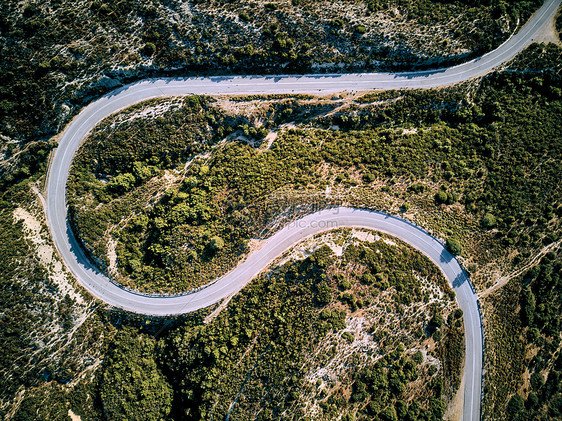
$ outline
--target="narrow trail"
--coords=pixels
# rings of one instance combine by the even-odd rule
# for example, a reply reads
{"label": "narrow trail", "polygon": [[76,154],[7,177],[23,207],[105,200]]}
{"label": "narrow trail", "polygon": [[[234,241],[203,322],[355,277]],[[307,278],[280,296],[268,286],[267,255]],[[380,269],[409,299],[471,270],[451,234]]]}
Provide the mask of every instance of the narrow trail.
{"label": "narrow trail", "polygon": [[561,239],[548,245],[544,247],[528,261],[525,265],[513,272],[505,276],[501,277],[491,286],[482,292],[478,294],[479,298],[484,298],[490,294],[500,289],[504,286],[511,280],[523,274],[539,264],[541,259],[550,251],[554,251],[560,247],[562,243],[562,239]]}

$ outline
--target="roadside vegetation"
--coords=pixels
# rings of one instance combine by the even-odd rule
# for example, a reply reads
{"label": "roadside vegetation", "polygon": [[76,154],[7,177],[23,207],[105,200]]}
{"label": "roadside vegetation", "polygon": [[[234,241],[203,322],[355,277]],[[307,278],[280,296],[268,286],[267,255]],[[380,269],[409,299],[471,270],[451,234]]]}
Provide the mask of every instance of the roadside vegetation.
{"label": "roadside vegetation", "polygon": [[211,324],[179,329],[171,333],[164,349],[167,368],[179,392],[176,410],[192,419],[224,418],[247,419],[334,419],[340,416],[367,419],[378,416],[417,419],[442,419],[447,402],[458,388],[462,356],[462,327],[455,317],[451,291],[435,266],[417,252],[401,245],[390,245],[384,237],[369,243],[357,240],[347,231],[334,233],[331,241],[343,247],[343,255],[338,257],[321,241],[316,241],[316,251],[303,260],[289,261],[253,282],[230,302],[228,307]]}
{"label": "roadside vegetation", "polygon": [[[428,299],[419,272],[439,284],[434,267],[405,246],[386,247],[384,242],[348,244],[341,258],[321,248],[305,260],[284,263],[251,284],[213,322],[201,322],[210,309],[185,319],[163,322],[110,311],[80,292],[55,255],[36,196],[29,189],[44,174],[55,135],[83,105],[120,85],[146,76],[413,69],[450,65],[487,51],[505,40],[539,5],[539,1],[398,0],[257,2],[200,0],[192,2],[47,0],[23,2],[6,0],[0,9],[0,321],[2,328],[0,418],[68,420],[70,410],[86,419],[122,418],[183,419],[207,414],[270,417],[284,410],[296,417],[358,419],[438,419],[458,385],[462,324],[445,287]],[[168,292],[196,287],[231,267],[252,247],[250,239],[264,237],[298,215],[341,203],[399,213],[428,228],[460,256],[483,297],[486,338],[485,417],[495,419],[560,419],[560,357],[560,177],[561,49],[554,45],[533,45],[504,71],[454,89],[385,92],[350,98],[273,97],[220,99],[194,98],[152,103],[157,119],[128,118],[146,107],[140,105],[114,127],[107,125],[95,133],[75,167],[71,186],[74,226],[98,263],[131,288]],[[326,380],[313,370],[334,361],[345,362],[350,369]],[[372,317],[368,330],[350,324]],[[366,338],[375,354],[356,348]],[[260,400],[253,401],[244,390],[252,390]],[[282,353],[288,339],[294,352]],[[227,381],[220,369],[233,371]],[[262,297],[274,310],[261,306]],[[398,329],[391,322],[406,320]]]}
{"label": "roadside vegetation", "polygon": [[[25,209],[33,215],[38,207],[25,184],[12,189],[6,199],[21,203],[19,208],[3,202],[0,217],[6,232],[18,246],[16,255],[2,247],[4,291],[10,292],[2,321],[5,346],[2,353],[3,391],[2,417],[17,420],[45,419],[67,420],[70,412],[84,420],[113,419],[198,419],[228,414],[244,419],[269,419],[281,416],[328,420],[341,415],[353,419],[404,416],[414,419],[440,419],[459,386],[463,355],[462,318],[454,302],[454,296],[438,269],[418,252],[389,237],[347,230],[335,232],[308,241],[295,253],[290,251],[274,268],[254,281],[213,318],[202,319],[213,309],[167,321],[129,315],[113,310],[107,311],[84,300],[74,287],[64,296],[59,294],[62,285],[52,278],[52,267],[37,259],[37,238],[31,238],[26,223],[11,224],[17,209]],[[23,272],[20,265],[24,261],[31,272]],[[341,256],[335,255],[331,248],[340,250]],[[378,390],[376,399],[370,395]]]}
{"label": "roadside vegetation", "polygon": [[[405,215],[439,235],[464,263],[483,298],[486,339],[486,366],[484,416],[510,420],[515,412],[540,419],[558,418],[559,387],[560,321],[558,286],[560,275],[560,220],[562,212],[559,184],[561,147],[559,125],[561,109],[560,48],[552,45],[534,45],[506,71],[491,74],[481,81],[434,91],[398,91],[329,99],[293,98],[238,98],[234,101],[198,99],[206,104],[199,116],[214,111],[216,124],[212,130],[222,130],[216,141],[201,137],[204,150],[186,169],[184,160],[155,165],[160,171],[151,181],[169,172],[173,184],[154,190],[161,193],[142,199],[147,203],[155,196],[154,206],[139,205],[149,222],[161,218],[175,228],[172,209],[183,204],[187,216],[203,205],[214,216],[207,220],[185,219],[186,226],[207,230],[208,236],[193,236],[185,250],[198,247],[204,251],[214,236],[241,247],[233,251],[224,245],[212,255],[190,254],[201,267],[208,266],[222,252],[229,253],[233,265],[252,244],[248,239],[264,237],[296,216],[324,207],[342,204],[375,208]],[[129,245],[136,245],[141,268],[152,263],[141,242],[158,238],[149,223],[141,230],[126,222],[119,229],[117,262],[134,286],[141,289],[149,278],[135,277],[127,266]],[[76,186],[87,186],[79,177],[90,177],[91,185],[72,200],[85,213],[98,212],[123,196],[102,200],[112,180],[102,183],[89,166],[74,172]],[[91,163],[97,147],[89,140],[81,151],[77,162]],[[133,133],[134,122],[106,134],[105,152],[112,149],[111,139],[121,130]],[[146,160],[131,148],[129,163]],[[190,115],[180,109],[162,115],[164,120],[174,113]],[[133,185],[134,190],[147,191],[145,184]],[[224,230],[223,221],[227,219],[234,230]],[[180,276],[157,285],[172,285]],[[127,216],[113,213],[117,223]],[[83,206],[86,195],[94,206]],[[123,174],[114,166],[112,176]],[[194,284],[179,282],[180,289]],[[179,262],[168,256],[166,264]],[[226,135],[226,143],[217,142]]]}
{"label": "roadside vegetation", "polygon": [[35,0],[24,3],[14,0],[5,0],[0,11],[0,172],[0,187],[24,179],[35,171],[51,148],[48,139],[57,134],[78,110],[93,99],[123,83],[154,75],[180,75],[308,72],[394,69],[447,65],[487,51],[506,39],[538,6],[540,1],[506,1],[494,0],[477,2],[432,0],[414,1],[363,1],[349,0],[344,2],[295,0],[291,2],[217,1],[169,2],[121,0],[95,1]]}
{"label": "roadside vegetation", "polygon": [[[344,104],[343,99],[328,107],[326,100],[284,99],[273,107],[272,100],[249,99],[262,114],[249,117],[231,111],[224,103],[196,97],[150,121],[130,117],[134,110],[103,123],[80,150],[72,171],[69,196],[75,229],[97,259],[125,285],[142,290],[177,292],[197,287],[225,272],[249,250],[248,240],[263,237],[281,225],[280,214],[287,220],[299,213],[343,203],[405,213],[416,212],[423,224],[445,239],[451,251],[466,258],[468,267],[483,267],[511,246],[519,252],[503,264],[517,266],[534,251],[558,240],[560,204],[558,189],[559,162],[543,158],[562,153],[556,140],[560,101],[560,84],[554,69],[537,76],[508,71],[485,78],[480,84],[432,91],[408,91],[368,95]],[[291,120],[298,124],[282,130],[270,145],[263,137]],[[484,288],[489,280],[475,278]],[[478,252],[485,248],[491,256]],[[227,135],[226,143],[217,143]]]}
{"label": "roadside vegetation", "polygon": [[[42,419],[62,419],[58,415],[68,413],[59,385],[69,384],[84,376],[89,376],[99,364],[104,351],[103,337],[107,332],[107,326],[102,323],[94,301],[81,295],[56,257],[43,220],[40,206],[30,189],[29,179],[3,192],[0,199],[0,229],[2,240],[0,244],[0,339],[2,343],[0,350],[0,417],[5,420],[13,417],[16,409],[21,408],[21,412],[15,419],[21,420]],[[29,396],[31,390],[52,390],[57,397],[49,401],[50,405],[44,405],[44,401]],[[28,410],[28,406],[35,406],[34,410]]]}
{"label": "roadside vegetation", "polygon": [[562,256],[559,250],[546,254],[537,265],[521,276],[515,278],[504,288],[486,298],[485,304],[489,311],[487,323],[498,338],[498,343],[492,343],[488,353],[490,395],[494,398],[489,400],[488,414],[498,414],[505,410],[505,419],[524,420],[528,419],[545,420],[553,420],[562,417],[562,392],[561,388],[562,362],[560,334],[562,330],[561,320],[562,286]]}

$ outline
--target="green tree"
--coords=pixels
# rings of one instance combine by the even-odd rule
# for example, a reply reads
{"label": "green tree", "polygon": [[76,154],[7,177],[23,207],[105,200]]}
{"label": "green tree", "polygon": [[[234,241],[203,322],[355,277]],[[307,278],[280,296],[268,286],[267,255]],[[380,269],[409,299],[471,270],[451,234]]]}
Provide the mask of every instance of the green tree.
{"label": "green tree", "polygon": [[154,359],[155,339],[131,329],[124,329],[115,336],[113,348],[109,352],[105,359],[100,388],[100,396],[104,411],[108,419],[120,420],[128,419],[158,421],[167,417],[171,410],[172,394],[172,389],[158,368]]}
{"label": "green tree", "polygon": [[321,281],[317,286],[317,293],[316,297],[318,302],[321,304],[328,304],[332,299],[332,288],[328,285],[326,281]]}
{"label": "green tree", "polygon": [[462,252],[462,246],[458,238],[454,237],[448,237],[446,241],[446,246],[449,251],[453,254],[456,255],[460,255]]}
{"label": "green tree", "polygon": [[144,164],[141,162],[137,161],[133,163],[132,172],[136,179],[137,183],[142,183],[146,181],[157,173],[156,168]]}
{"label": "green tree", "polygon": [[446,406],[442,399],[438,398],[430,398],[429,402],[429,406],[432,413],[433,413],[434,419],[442,419],[444,414],[445,414]]}
{"label": "green tree", "polygon": [[521,316],[523,324],[527,326],[532,325],[534,321],[536,308],[536,299],[533,293],[530,288],[526,288],[523,292],[521,298]]}
{"label": "green tree", "polygon": [[381,418],[386,421],[398,421],[398,418],[396,410],[394,406],[390,405],[380,414]]}
{"label": "green tree", "polygon": [[365,34],[367,32],[367,28],[363,25],[357,25],[355,28],[356,33],[361,34]]}
{"label": "green tree", "polygon": [[156,51],[156,47],[153,43],[149,42],[145,44],[145,45],[143,48],[143,53],[147,56],[152,56]]}
{"label": "green tree", "polygon": [[218,251],[222,249],[224,247],[225,243],[223,239],[221,237],[217,236],[213,236],[210,241],[209,246],[212,251]]}
{"label": "green tree", "polygon": [[334,254],[331,248],[325,245],[324,245],[317,250],[309,257],[310,261],[314,263],[318,266],[322,268],[326,267],[332,262],[334,258]]}
{"label": "green tree", "polygon": [[519,394],[515,394],[510,400],[507,406],[506,412],[509,419],[514,420],[523,419],[525,409],[523,400]]}
{"label": "green tree", "polygon": [[373,183],[371,182],[375,181],[376,177],[374,174],[370,173],[365,173],[363,176],[363,181],[367,182],[368,183]]}
{"label": "green tree", "polygon": [[437,312],[434,312],[431,319],[429,323],[437,328],[439,328],[443,326],[444,320],[442,314]]}
{"label": "green tree", "polygon": [[130,190],[134,186],[135,182],[135,178],[133,174],[129,173],[125,173],[115,176],[108,184],[108,188],[109,190],[118,194],[122,194]]}
{"label": "green tree", "polygon": [[448,199],[447,193],[445,191],[441,190],[439,190],[435,195],[435,202],[439,204],[447,203]]}
{"label": "green tree", "polygon": [[494,215],[490,213],[486,213],[483,217],[481,223],[482,226],[486,229],[490,229],[496,226],[497,225],[497,221]]}

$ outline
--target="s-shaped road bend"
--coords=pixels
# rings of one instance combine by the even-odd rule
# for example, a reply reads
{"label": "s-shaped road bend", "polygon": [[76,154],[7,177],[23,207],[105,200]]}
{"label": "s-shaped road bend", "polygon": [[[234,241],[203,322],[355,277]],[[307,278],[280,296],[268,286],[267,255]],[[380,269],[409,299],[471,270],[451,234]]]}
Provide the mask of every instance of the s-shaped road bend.
{"label": "s-shaped road bend", "polygon": [[380,231],[397,237],[420,251],[439,267],[455,291],[458,303],[463,312],[465,329],[464,402],[462,420],[479,420],[480,416],[483,340],[481,320],[477,299],[467,275],[454,257],[435,239],[425,231],[406,221],[386,214],[364,210],[341,207],[312,214],[290,224],[266,240],[260,249],[250,254],[247,259],[224,276],[195,292],[176,296],[150,296],[125,289],[116,284],[93,266],[84,254],[68,224],[65,191],[72,160],[81,143],[95,126],[106,117],[133,104],[152,98],[196,94],[212,95],[289,93],[328,94],[345,91],[362,91],[380,89],[399,89],[428,88],[457,83],[481,75],[506,62],[530,44],[555,14],[562,0],[546,0],[544,4],[517,33],[495,50],[481,57],[457,66],[436,70],[402,73],[365,73],[353,74],[254,76],[205,77],[148,79],[122,87],[104,96],[85,107],[63,131],[48,172],[46,194],[46,215],[54,243],[60,256],[81,285],[94,296],[111,305],[133,312],[151,315],[171,315],[191,312],[208,306],[238,291],[283,253],[307,237],[335,228],[356,227]]}

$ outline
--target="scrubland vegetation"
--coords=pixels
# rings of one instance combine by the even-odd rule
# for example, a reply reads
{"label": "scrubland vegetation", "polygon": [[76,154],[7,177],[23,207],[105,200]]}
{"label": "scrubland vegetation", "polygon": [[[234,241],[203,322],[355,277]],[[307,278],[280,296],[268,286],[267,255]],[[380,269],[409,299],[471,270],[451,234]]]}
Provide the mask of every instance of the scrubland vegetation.
{"label": "scrubland vegetation", "polygon": [[553,420],[562,417],[562,398],[561,383],[562,357],[560,353],[561,312],[562,294],[562,257],[559,251],[548,253],[537,266],[515,279],[503,289],[486,298],[485,304],[490,308],[488,322],[490,326],[495,324],[494,330],[499,338],[498,344],[493,343],[489,351],[489,388],[492,399],[487,414],[498,414],[507,407],[506,419],[522,419]]}
{"label": "scrubland vegetation", "polygon": [[[423,200],[425,210],[436,210],[448,219],[453,209],[461,209],[479,238],[466,255],[480,246],[502,254],[505,247],[517,246],[520,252],[513,263],[518,264],[532,251],[556,240],[559,230],[558,162],[542,158],[562,153],[556,136],[561,94],[557,75],[552,71],[538,76],[507,72],[487,77],[481,84],[433,91],[409,91],[370,95],[325,116],[308,98],[299,100],[286,99],[271,112],[260,129],[268,131],[293,118],[303,122],[300,127],[281,131],[268,149],[254,147],[256,142],[232,141],[213,147],[228,133],[249,133],[253,123],[244,116],[231,116],[207,99],[193,98],[180,109],[167,112],[152,122],[132,119],[114,128],[113,117],[97,130],[78,155],[69,189],[76,227],[97,258],[108,264],[107,249],[108,239],[116,240],[117,263],[123,283],[138,289],[175,292],[199,286],[227,270],[247,249],[247,240],[264,236],[278,225],[277,215],[285,211],[296,212],[299,205],[327,206],[342,203],[380,207],[380,197],[398,185],[405,187],[397,198],[406,202]],[[455,254],[463,254],[463,232],[440,233]],[[204,121],[205,132],[186,129]],[[220,238],[221,247],[212,246]]]}
{"label": "scrubland vegetation", "polygon": [[[29,186],[43,175],[54,140],[49,140],[86,103],[120,84],[151,75],[177,75],[425,68],[455,63],[495,47],[538,7],[539,1],[443,1],[251,2],[196,1],[191,3],[34,1],[24,3],[9,0],[0,9],[0,299],[1,376],[0,418],[23,420],[69,420],[69,410],[83,419],[206,419],[211,418],[260,419],[439,419],[458,387],[463,344],[461,315],[437,270],[416,252],[402,245],[346,239],[341,258],[324,247],[303,260],[283,262],[251,283],[211,322],[202,323],[213,308],[177,320],[156,320],[108,310],[74,286],[52,249],[38,203]],[[484,418],[554,420],[561,417],[560,297],[560,176],[561,50],[555,45],[533,45],[504,71],[458,87],[431,91],[372,92],[360,98],[258,97],[173,99],[155,119],[135,118],[146,103],[101,126],[82,150],[69,183],[75,228],[97,261],[119,281],[136,289],[170,292],[194,288],[228,269],[250,249],[249,239],[265,237],[296,216],[324,207],[342,204],[381,209],[415,220],[445,240],[471,273],[482,298],[486,332]],[[223,104],[255,104],[260,118],[226,109]],[[39,228],[32,234],[21,212],[28,212]]]}
{"label": "scrubland vegetation", "polygon": [[[463,344],[455,341],[455,335],[462,334],[451,311],[450,290],[436,268],[425,258],[405,247],[390,246],[381,239],[372,243],[346,241],[343,234],[345,249],[343,257],[335,257],[329,247],[321,247],[303,261],[289,262],[254,282],[230,303],[227,309],[209,325],[178,329],[167,339],[166,365],[179,392],[178,410],[195,419],[210,418],[263,419],[334,419],[341,414],[363,419],[397,413],[410,419],[441,419],[447,399],[457,390]],[[431,365],[419,350],[435,339],[436,345],[431,354],[440,359],[440,365]],[[441,298],[423,287],[418,276],[442,287]],[[434,369],[452,371],[445,381]],[[432,319],[432,311],[448,320],[448,324]],[[445,357],[441,352],[451,344],[455,351]],[[388,337],[388,329],[395,325],[393,336]],[[403,314],[400,324],[392,315]],[[380,311],[387,308],[385,317]]]}
{"label": "scrubland vegetation", "polygon": [[[408,215],[446,239],[451,250],[460,255],[481,292],[495,283],[492,273],[498,270],[511,279],[504,288],[495,289],[482,300],[486,325],[486,366],[484,416],[502,418],[521,412],[520,417],[556,418],[560,392],[558,384],[559,326],[556,291],[560,274],[559,253],[561,205],[558,183],[561,161],[551,158],[562,154],[558,127],[561,105],[558,46],[535,45],[514,62],[510,70],[485,77],[481,82],[433,91],[403,91],[369,94],[360,98],[338,98],[332,107],[325,100],[280,98],[250,98],[246,101],[262,106],[258,119],[226,109],[223,100],[196,99],[204,105],[198,113],[200,119],[214,112],[211,132],[221,130],[221,136],[202,135],[197,157],[186,169],[181,158],[163,165],[162,154],[156,162],[134,153],[128,161],[159,168],[152,181],[167,172],[175,175],[174,181],[145,212],[148,222],[162,217],[172,227],[179,214],[172,211],[183,206],[185,225],[203,227],[207,235],[192,236],[188,247],[204,251],[190,256],[191,262],[210,267],[220,253],[231,254],[230,261],[235,263],[249,238],[267,235],[295,215],[336,204],[374,207]],[[94,207],[83,206],[82,213],[110,206],[118,198],[107,194],[111,181],[102,184],[90,167],[91,185],[73,200],[78,208],[87,196]],[[137,244],[140,266],[154,264],[141,242],[158,238],[148,223],[142,230],[126,221],[117,239],[125,246]],[[103,146],[87,142],[78,159],[85,163],[100,150],[112,150],[111,139],[121,130],[131,133],[135,121],[121,125]],[[258,126],[279,132],[271,144],[244,135],[244,127]],[[214,235],[223,238],[225,244],[240,244],[236,251],[225,247],[204,253]],[[219,217],[205,220],[197,211],[203,204]],[[189,116],[193,109],[164,113],[162,123],[173,114]],[[142,287],[148,279],[132,275],[133,286]],[[181,288],[190,287],[178,276],[157,286],[180,281]],[[116,178],[120,173],[116,165],[106,172]],[[168,258],[166,263],[171,270],[179,262]],[[146,184],[134,184],[138,192],[146,191]],[[86,186],[74,171],[76,186]],[[296,125],[279,130],[279,126],[292,121]],[[223,221],[236,228],[224,231]],[[128,262],[127,251],[117,256]],[[117,223],[126,215],[113,214]],[[227,133],[227,143],[216,143]],[[119,156],[105,153],[98,156]]]}
{"label": "scrubland vegetation", "polygon": [[0,11],[0,180],[2,186],[27,177],[43,162],[50,148],[48,139],[57,133],[79,108],[101,94],[131,80],[154,75],[178,75],[295,72],[320,72],[326,70],[390,69],[444,65],[484,52],[501,42],[539,5],[539,1],[505,1],[494,0],[479,2],[425,0],[421,1],[300,1],[288,2],[218,1],[170,2],[125,0],[91,1],[35,0],[24,3],[14,0],[5,0]]}
{"label": "scrubland vegetation", "polygon": [[[86,419],[206,419],[215,418],[248,419],[307,419],[330,420],[341,416],[353,419],[441,419],[448,401],[458,388],[463,351],[462,326],[450,289],[436,267],[416,251],[404,245],[391,245],[384,236],[365,243],[344,230],[331,238],[344,249],[342,257],[335,256],[322,238],[312,242],[313,253],[303,260],[289,260],[258,278],[234,298],[218,316],[206,324],[202,323],[202,313],[174,323],[174,327],[160,328],[128,320],[106,340],[108,349],[102,366],[88,386],[81,385],[72,391],[50,391],[48,395],[54,401],[48,419],[63,419],[65,414],[63,402],[68,401],[70,410]],[[27,400],[15,417],[20,420],[34,413],[45,414],[40,398]]]}
{"label": "scrubland vegetation", "polygon": [[[308,416],[312,419],[331,419],[338,414],[358,419],[405,414],[412,419],[440,419],[446,404],[458,388],[462,354],[462,325],[447,284],[435,266],[417,252],[404,245],[392,245],[383,236],[365,243],[345,230],[330,239],[344,248],[343,257],[336,257],[321,238],[312,242],[314,252],[306,259],[284,263],[265,274],[232,299],[227,308],[206,325],[202,323],[205,312],[166,322],[96,309],[84,319],[80,311],[83,305],[67,296],[56,295],[61,287],[50,282],[49,272],[34,257],[33,243],[23,235],[20,224],[12,225],[14,208],[2,201],[1,220],[17,247],[17,256],[12,256],[13,251],[2,249],[2,280],[9,311],[4,312],[3,400],[23,391],[17,404],[5,407],[14,420],[46,419],[67,420],[69,410],[83,419],[202,419],[228,413],[240,419]],[[11,200],[33,203],[24,184],[9,192]],[[331,360],[337,363],[329,377],[314,375],[316,369],[329,365]],[[376,400],[367,394],[379,387],[380,391]],[[26,260],[30,273],[21,270],[22,259]],[[41,325],[48,328],[43,337],[38,337]],[[343,361],[347,369],[335,369]]]}
{"label": "scrubland vegetation", "polygon": [[[99,363],[104,351],[103,336],[109,334],[108,326],[103,323],[92,298],[83,298],[73,290],[65,290],[64,273],[56,269],[56,262],[44,258],[49,251],[48,233],[40,216],[40,207],[29,187],[29,179],[3,192],[0,201],[0,230],[2,240],[0,244],[0,289],[1,297],[0,338],[2,342],[0,354],[0,417],[9,420],[20,407],[14,419],[22,420],[43,419],[62,419],[57,414],[67,415],[66,396],[60,390],[60,386],[76,381],[82,375],[89,375]],[[32,390],[54,395],[46,406],[42,398],[37,398],[30,394]],[[24,214],[23,220],[18,210]]]}

